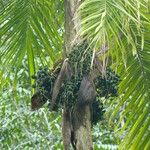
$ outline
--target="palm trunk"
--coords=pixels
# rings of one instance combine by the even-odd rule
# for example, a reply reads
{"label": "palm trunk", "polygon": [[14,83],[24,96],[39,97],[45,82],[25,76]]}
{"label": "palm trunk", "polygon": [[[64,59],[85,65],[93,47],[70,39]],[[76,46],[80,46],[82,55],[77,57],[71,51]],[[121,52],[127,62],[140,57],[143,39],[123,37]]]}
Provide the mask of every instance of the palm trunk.
{"label": "palm trunk", "polygon": [[72,44],[78,43],[80,39],[78,38],[80,37],[76,38],[76,35],[80,25],[80,20],[76,18],[75,20],[74,17],[76,14],[78,6],[79,8],[80,2],[82,0],[64,0],[65,16],[65,32],[64,39],[65,45],[64,52],[67,57],[68,53],[70,53],[71,49],[71,47],[74,45]]}
{"label": "palm trunk", "polygon": [[[62,130],[63,136],[64,148],[65,150],[69,150],[71,141],[74,148],[74,149],[79,150],[90,150],[92,149],[92,145],[91,126],[91,111],[90,106],[89,104],[82,106],[76,106],[75,109],[75,113],[71,114],[70,110],[64,110],[63,117],[63,125]],[[66,57],[70,52],[73,45],[74,44],[80,42],[80,38],[76,38],[76,35],[79,28],[80,22],[79,18],[78,20],[73,19],[74,15],[75,17],[76,12],[81,0],[65,0],[65,36],[64,38],[65,44],[64,53]]]}

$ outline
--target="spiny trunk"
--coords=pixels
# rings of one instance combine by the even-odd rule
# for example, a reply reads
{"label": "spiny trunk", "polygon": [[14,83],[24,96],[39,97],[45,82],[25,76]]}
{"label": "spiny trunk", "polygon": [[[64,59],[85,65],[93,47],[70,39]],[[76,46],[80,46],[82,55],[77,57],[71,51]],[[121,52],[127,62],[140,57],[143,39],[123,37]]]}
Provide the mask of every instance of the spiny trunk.
{"label": "spiny trunk", "polygon": [[[74,149],[79,150],[90,150],[92,149],[92,145],[91,126],[91,113],[90,104],[87,104],[83,106],[76,106],[75,108],[75,112],[73,113],[68,110],[64,109],[63,116],[63,125],[62,129],[64,148],[65,150],[69,150],[70,148],[71,141],[74,148]],[[65,25],[65,37],[64,35],[65,46],[64,50],[65,56],[69,56],[68,55],[70,52],[73,45],[80,42],[80,37],[76,38],[77,32],[79,30],[80,24],[80,20],[74,19],[77,9],[81,2],[81,0],[65,0]]]}

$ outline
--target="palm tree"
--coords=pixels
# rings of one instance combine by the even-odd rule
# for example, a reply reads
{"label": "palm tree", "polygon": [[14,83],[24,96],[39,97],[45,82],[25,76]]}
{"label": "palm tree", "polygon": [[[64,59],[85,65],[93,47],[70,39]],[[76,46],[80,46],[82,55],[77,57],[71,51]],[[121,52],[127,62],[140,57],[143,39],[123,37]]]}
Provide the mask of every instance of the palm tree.
{"label": "palm tree", "polygon": [[[83,37],[89,41],[94,53],[101,53],[102,60],[103,58],[111,56],[111,65],[120,75],[122,79],[119,86],[119,98],[113,101],[112,105],[116,104],[116,108],[112,114],[112,118],[119,113],[121,114],[116,129],[119,135],[123,137],[120,143],[119,149],[144,149],[146,150],[150,148],[149,133],[150,135],[149,127],[150,121],[149,114],[150,84],[150,4],[150,0],[130,0],[126,1],[122,0],[118,1],[110,0],[86,0],[78,7],[78,1],[80,4],[80,0],[72,0],[68,1],[59,0],[55,1],[51,0],[23,0],[1,0],[1,14],[0,18],[1,36],[1,66],[19,66],[23,58],[27,56],[28,66],[30,77],[35,73],[36,69],[37,57],[39,58],[41,64],[53,64],[58,59],[67,55],[70,51],[71,43],[75,38],[80,41],[79,37]],[[65,51],[62,57],[63,42],[65,42]],[[122,127],[121,124],[123,119],[125,121]],[[48,56],[50,61],[46,61]],[[65,21],[63,17],[65,12]],[[32,78],[30,83],[33,83]],[[63,4],[65,4],[65,10]]]}

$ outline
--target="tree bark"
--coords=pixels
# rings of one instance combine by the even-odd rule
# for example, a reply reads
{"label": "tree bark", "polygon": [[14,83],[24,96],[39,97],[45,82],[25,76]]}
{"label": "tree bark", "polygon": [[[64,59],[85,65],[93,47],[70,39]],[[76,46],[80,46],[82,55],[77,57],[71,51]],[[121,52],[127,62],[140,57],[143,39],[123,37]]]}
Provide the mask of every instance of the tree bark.
{"label": "tree bark", "polygon": [[65,17],[65,28],[64,41],[65,45],[64,46],[64,52],[66,57],[70,52],[71,50],[72,45],[79,42],[80,41],[80,37],[76,38],[77,32],[79,30],[80,26],[80,22],[79,18],[74,19],[74,15],[75,17],[77,13],[77,8],[78,8],[81,2],[81,0],[64,0]]}
{"label": "tree bark", "polygon": [[[92,149],[92,145],[91,126],[91,108],[90,104],[85,104],[87,105],[80,106],[76,105],[75,108],[75,113],[70,112],[70,110],[68,110],[64,109],[63,116],[63,123],[62,132],[63,136],[64,148],[65,150],[69,150],[70,148],[70,144],[72,141],[73,148],[77,150],[90,150]],[[76,14],[77,9],[79,6],[81,2],[81,0],[65,0],[64,4],[65,10],[65,27],[64,44],[65,42],[64,49],[64,53],[66,57],[67,57],[71,50],[73,45],[80,42],[81,38],[76,38],[77,32],[79,30],[80,26],[80,20],[78,19],[74,19],[74,17]]]}

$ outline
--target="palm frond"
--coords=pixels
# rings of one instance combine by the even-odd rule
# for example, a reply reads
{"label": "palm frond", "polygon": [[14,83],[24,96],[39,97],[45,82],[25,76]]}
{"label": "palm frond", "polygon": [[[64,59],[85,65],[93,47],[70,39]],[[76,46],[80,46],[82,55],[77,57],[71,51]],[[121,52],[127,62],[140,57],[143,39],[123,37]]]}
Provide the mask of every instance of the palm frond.
{"label": "palm frond", "polygon": [[[144,2],[136,0],[134,1],[128,1],[120,0],[122,1],[106,0],[85,0],[81,5],[79,9],[79,11],[81,18],[81,29],[79,32],[79,34],[90,40],[91,44],[93,44],[96,49],[98,50],[101,45],[107,43],[108,46],[109,44],[110,49],[116,47],[117,47],[118,54],[121,53],[124,60],[126,60],[125,55],[126,57],[126,51],[124,45],[124,44],[120,38],[124,36],[127,40],[128,44],[132,45],[131,49],[133,54],[136,54],[136,43],[134,42],[134,38],[131,33],[131,25],[135,27],[138,32],[141,32],[141,27],[140,29],[141,24],[140,19],[141,16],[147,18],[140,12],[140,8],[142,7],[147,8]],[[118,57],[116,52],[116,57]],[[139,14],[141,15],[139,18]]]}
{"label": "palm frond", "polygon": [[[144,0],[126,1],[122,0],[118,1],[108,0],[85,0],[81,6],[79,11],[82,19],[80,35],[88,38],[91,43],[98,50],[101,45],[106,44],[109,46],[109,52],[112,57],[114,66],[119,66],[118,71],[120,74],[122,80],[119,87],[119,92],[120,98],[115,100],[112,104],[117,103],[116,109],[113,111],[112,118],[120,112],[120,118],[116,127],[117,132],[119,128],[119,134],[122,138],[119,149],[125,150],[126,149],[137,149],[135,150],[145,149],[146,150],[150,148],[150,145],[148,137],[150,133],[149,128],[150,120],[149,116],[150,110],[149,102],[150,96],[150,36],[150,19],[149,8],[148,6],[149,2]],[[122,121],[126,123],[122,126]]]}
{"label": "palm frond", "polygon": [[[49,65],[48,63],[55,61],[56,56],[60,56],[62,49],[63,41],[62,37],[63,33],[63,9],[62,5],[64,4],[62,0],[57,1],[49,0],[30,0],[32,1],[24,0],[11,0],[7,1],[1,1],[7,4],[3,6],[0,18],[1,26],[1,30],[0,34],[1,38],[1,56],[3,64],[9,66],[19,66],[24,58],[27,56],[28,66],[30,74],[31,75],[35,74],[35,69],[36,59],[41,60],[41,64],[43,63]],[[49,60],[47,61],[47,56]]]}
{"label": "palm frond", "polygon": [[131,55],[133,54],[128,54],[128,61],[127,66],[125,69],[122,65],[122,77],[123,81],[120,84],[120,88],[119,86],[121,98],[114,112],[113,111],[113,115],[118,113],[123,104],[125,107],[123,111],[122,109],[122,113],[118,122],[117,129],[120,127],[122,120],[125,120],[125,123],[118,133],[121,135],[125,133],[123,132],[127,132],[120,146],[120,149],[140,149],[144,148],[145,150],[149,143],[146,139],[150,133],[149,128],[150,120],[149,116],[150,112],[150,107],[149,103],[150,95],[150,38],[146,38],[150,33],[150,24],[145,26],[143,33],[145,38],[144,43],[144,45],[141,49],[142,42],[141,37],[136,37],[138,38],[137,49],[137,55],[135,56]]}

